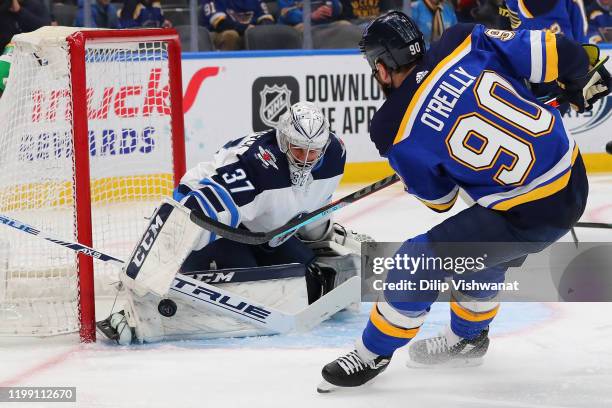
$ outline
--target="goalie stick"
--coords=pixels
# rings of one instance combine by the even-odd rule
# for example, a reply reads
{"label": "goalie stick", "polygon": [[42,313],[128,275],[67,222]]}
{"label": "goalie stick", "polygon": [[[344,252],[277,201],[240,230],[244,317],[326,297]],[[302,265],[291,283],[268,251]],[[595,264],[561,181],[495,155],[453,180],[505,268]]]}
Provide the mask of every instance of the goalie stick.
{"label": "goalie stick", "polygon": [[[262,328],[272,333],[285,333],[291,331],[307,331],[337,312],[347,307],[352,303],[359,302],[361,282],[359,276],[354,276],[336,287],[327,295],[322,297],[302,310],[294,314],[290,314],[262,304],[189,276],[199,273],[194,272],[187,275],[177,274],[170,288],[173,293],[187,301],[194,302],[201,306],[218,313],[229,315],[235,318]],[[43,239],[74,251],[111,264],[121,267],[125,266],[125,261],[82,244],[62,239],[41,231],[33,226],[4,215],[0,215],[0,223],[20,231]]]}
{"label": "goalie stick", "polygon": [[203,228],[233,241],[254,245],[263,244],[269,241],[272,246],[276,242],[280,242],[288,235],[292,234],[301,227],[320,219],[344,207],[378,191],[400,180],[396,174],[387,177],[326,205],[297,219],[290,221],[286,224],[271,231],[266,233],[262,232],[253,232],[243,229],[237,228],[233,228],[203,215],[192,211],[190,217],[193,222]]}

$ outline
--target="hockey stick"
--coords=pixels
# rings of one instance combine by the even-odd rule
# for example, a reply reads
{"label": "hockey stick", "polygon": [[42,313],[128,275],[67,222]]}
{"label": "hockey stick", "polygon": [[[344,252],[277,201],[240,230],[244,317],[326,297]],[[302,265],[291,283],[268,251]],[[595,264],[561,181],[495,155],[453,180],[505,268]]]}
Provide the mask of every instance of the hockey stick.
{"label": "hockey stick", "polygon": [[93,258],[120,266],[126,263],[122,260],[96,250],[92,248],[77,242],[73,242],[64,240],[47,233],[43,232],[32,226],[7,216],[0,214],[0,223],[21,231],[41,238],[48,241],[72,250],[78,253],[82,253]]}
{"label": "hockey stick", "polygon": [[585,222],[579,222],[575,224],[575,227],[588,228],[589,228],[612,229],[612,224],[608,223]]}
{"label": "hockey stick", "polygon": [[394,174],[365,187],[355,192],[330,203],[325,206],[320,208],[271,231],[266,233],[262,232],[252,232],[244,229],[234,228],[231,227],[192,211],[190,215],[192,222],[203,228],[233,241],[255,245],[270,242],[273,246],[275,242],[280,242],[285,238],[303,226],[318,220],[348,205],[380,190],[400,180],[398,176]]}
{"label": "hockey stick", "polygon": [[[290,314],[262,304],[228,291],[193,278],[187,275],[177,274],[172,283],[170,290],[183,299],[197,304],[215,312],[230,316],[262,328],[272,333],[285,333],[291,331],[307,331],[335,313],[347,307],[352,303],[359,302],[361,282],[359,276],[354,276],[341,284],[327,295],[322,297],[296,314]],[[30,225],[4,215],[0,215],[0,223],[20,231],[43,239],[71,250],[120,267],[124,265],[125,261],[82,244],[58,238],[42,231]]]}

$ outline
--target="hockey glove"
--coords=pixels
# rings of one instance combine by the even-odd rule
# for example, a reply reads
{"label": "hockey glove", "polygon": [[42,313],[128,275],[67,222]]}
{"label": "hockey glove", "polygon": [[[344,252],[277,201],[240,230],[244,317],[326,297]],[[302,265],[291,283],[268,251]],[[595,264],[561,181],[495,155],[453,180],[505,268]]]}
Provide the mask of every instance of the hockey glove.
{"label": "hockey glove", "polygon": [[609,94],[612,87],[612,79],[608,70],[606,69],[605,64],[609,57],[600,60],[599,48],[593,45],[582,45],[589,58],[589,63],[592,68],[586,75],[564,84],[559,82],[560,87],[564,90],[563,99],[570,103],[571,108],[580,113],[591,110],[595,102]]}

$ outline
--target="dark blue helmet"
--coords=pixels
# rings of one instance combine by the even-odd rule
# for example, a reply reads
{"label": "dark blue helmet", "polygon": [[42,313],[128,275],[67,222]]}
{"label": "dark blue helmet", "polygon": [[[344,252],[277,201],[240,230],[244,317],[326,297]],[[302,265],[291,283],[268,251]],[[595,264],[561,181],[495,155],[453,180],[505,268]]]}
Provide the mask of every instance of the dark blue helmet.
{"label": "dark blue helmet", "polygon": [[369,24],[366,28],[359,43],[361,52],[366,58],[371,68],[375,71],[375,64],[380,61],[388,68],[394,70],[404,66],[409,66],[421,59],[425,52],[425,45],[422,32],[419,30],[415,21],[403,13],[398,11],[391,11],[378,17]]}

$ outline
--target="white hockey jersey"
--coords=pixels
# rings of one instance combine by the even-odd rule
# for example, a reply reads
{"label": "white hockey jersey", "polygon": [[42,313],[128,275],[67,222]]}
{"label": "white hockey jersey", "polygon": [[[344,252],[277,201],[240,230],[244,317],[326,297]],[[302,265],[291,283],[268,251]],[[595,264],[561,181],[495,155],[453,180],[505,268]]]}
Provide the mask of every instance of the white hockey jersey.
{"label": "white hockey jersey", "polygon": [[[192,210],[200,211],[209,217],[234,227],[242,227],[255,232],[267,232],[283,225],[299,215],[313,211],[329,203],[343,174],[346,157],[344,145],[338,137],[331,133],[331,140],[323,158],[316,164],[311,173],[311,181],[304,187],[293,187],[290,181],[289,167],[286,155],[279,150],[274,129],[266,132],[252,134],[227,143],[215,155],[212,161],[200,163],[185,174],[174,193],[174,199]],[[219,237],[215,234],[204,231],[198,246],[193,250],[199,250]],[[323,220],[315,225],[306,225],[300,234],[306,233],[327,220]]]}

